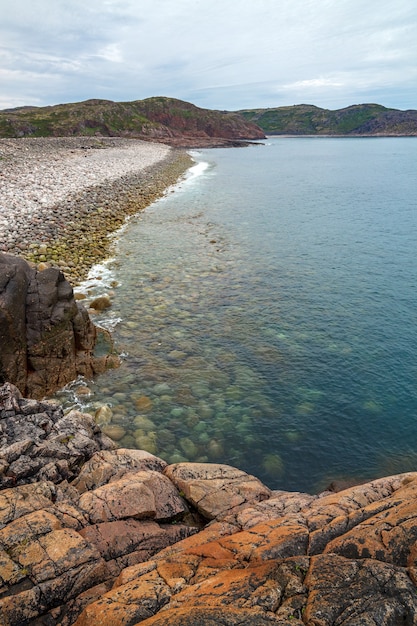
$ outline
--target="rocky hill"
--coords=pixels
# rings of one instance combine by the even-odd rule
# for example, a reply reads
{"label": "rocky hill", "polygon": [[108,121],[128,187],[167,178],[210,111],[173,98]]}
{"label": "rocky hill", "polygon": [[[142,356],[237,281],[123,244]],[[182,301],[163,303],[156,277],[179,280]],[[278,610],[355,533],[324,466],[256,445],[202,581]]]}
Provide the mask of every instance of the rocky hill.
{"label": "rocky hill", "polygon": [[153,97],[130,102],[115,102],[108,100],[93,99],[82,102],[43,107],[28,106],[0,111],[0,137],[8,138],[19,137],[97,136],[138,138],[182,147],[240,145],[244,141],[261,140],[266,134],[289,135],[417,136],[417,110],[404,111],[387,108],[377,104],[361,104],[333,111],[306,104],[264,109],[250,109],[233,112],[204,109],[178,99],[163,97]]}
{"label": "rocky hill", "polygon": [[171,98],[155,97],[147,99],[130,102],[117,102],[93,99],[84,102],[44,107],[24,107],[0,111],[0,137],[99,136],[138,138],[147,140],[164,142],[173,145],[189,146],[198,145],[228,145],[245,140],[256,140],[264,137],[263,131],[254,123],[246,120],[238,113],[214,111],[199,108],[192,104]]}
{"label": "rocky hill", "polygon": [[243,110],[239,112],[245,119],[258,125],[266,134],[275,135],[320,135],[383,136],[417,136],[417,110],[410,110],[404,111],[386,108],[376,104],[367,104],[355,105],[337,110],[329,110],[310,105],[302,104],[298,105],[274,108]]}

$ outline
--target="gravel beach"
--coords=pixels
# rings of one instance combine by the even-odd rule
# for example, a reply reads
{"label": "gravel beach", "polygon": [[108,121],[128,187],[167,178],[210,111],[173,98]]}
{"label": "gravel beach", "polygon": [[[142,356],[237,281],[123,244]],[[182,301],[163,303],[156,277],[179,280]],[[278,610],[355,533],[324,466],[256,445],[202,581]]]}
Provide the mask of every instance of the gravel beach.
{"label": "gravel beach", "polygon": [[109,254],[110,240],[108,236],[123,224],[126,217],[142,209],[161,196],[166,188],[177,180],[192,163],[188,154],[165,145],[120,138],[81,137],[67,138],[29,138],[0,140],[0,251],[12,254],[18,254],[35,263],[45,263],[60,267],[74,286],[83,279],[92,265],[106,258]]}

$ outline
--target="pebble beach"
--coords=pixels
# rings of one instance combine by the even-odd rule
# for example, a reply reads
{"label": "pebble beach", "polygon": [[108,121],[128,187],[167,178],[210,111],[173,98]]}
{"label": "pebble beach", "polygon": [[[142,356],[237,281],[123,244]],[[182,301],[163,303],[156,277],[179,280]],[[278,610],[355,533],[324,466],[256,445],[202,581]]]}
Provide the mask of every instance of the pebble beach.
{"label": "pebble beach", "polygon": [[143,209],[163,194],[167,187],[175,183],[191,164],[191,159],[186,153],[162,144],[155,144],[132,139],[92,137],[67,137],[61,138],[0,139],[0,251],[22,256],[31,262],[59,267],[74,286],[85,278],[91,266],[109,256],[111,241],[109,235],[121,227],[127,217]]}

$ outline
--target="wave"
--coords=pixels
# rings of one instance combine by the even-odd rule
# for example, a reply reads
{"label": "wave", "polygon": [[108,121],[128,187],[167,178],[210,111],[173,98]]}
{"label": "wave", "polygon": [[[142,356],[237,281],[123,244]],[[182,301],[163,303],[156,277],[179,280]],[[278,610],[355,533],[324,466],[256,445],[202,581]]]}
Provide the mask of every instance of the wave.
{"label": "wave", "polygon": [[202,161],[197,163],[188,170],[186,174],[185,181],[188,182],[198,177],[204,173],[207,169],[209,167],[209,163],[204,161]]}

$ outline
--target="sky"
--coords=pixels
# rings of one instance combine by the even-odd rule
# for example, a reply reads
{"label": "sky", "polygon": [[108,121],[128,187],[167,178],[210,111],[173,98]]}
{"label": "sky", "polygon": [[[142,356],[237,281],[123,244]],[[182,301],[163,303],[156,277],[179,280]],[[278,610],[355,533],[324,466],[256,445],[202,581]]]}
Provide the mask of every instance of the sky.
{"label": "sky", "polygon": [[153,96],[168,96],[188,101],[204,108],[224,110],[275,107],[305,103],[331,109],[371,102],[398,109],[417,109],[417,0],[0,0],[0,109],[29,105],[42,106],[97,98],[118,101],[138,100]]}

